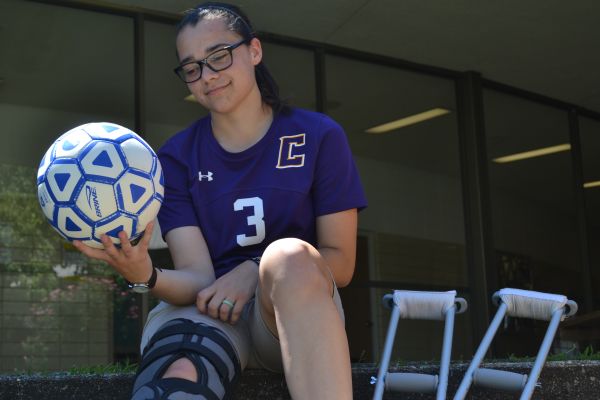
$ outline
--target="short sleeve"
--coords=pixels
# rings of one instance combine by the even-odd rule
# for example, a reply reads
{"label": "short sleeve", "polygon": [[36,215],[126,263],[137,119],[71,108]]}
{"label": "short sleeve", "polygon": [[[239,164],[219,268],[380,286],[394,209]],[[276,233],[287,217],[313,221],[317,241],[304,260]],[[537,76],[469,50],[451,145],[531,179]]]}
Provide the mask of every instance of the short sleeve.
{"label": "short sleeve", "polygon": [[346,135],[341,126],[327,117],[323,117],[321,128],[323,135],[319,148],[312,191],[312,197],[316,215],[319,216],[356,208],[360,210],[368,205],[355,163],[353,159]]}
{"label": "short sleeve", "polygon": [[172,150],[172,148],[166,146],[159,150],[158,157],[161,163],[163,170],[165,182],[164,200],[158,215],[158,219],[163,237],[172,229],[184,226],[199,226],[198,221],[193,204],[192,198],[188,189],[188,168],[183,162],[183,157]]}

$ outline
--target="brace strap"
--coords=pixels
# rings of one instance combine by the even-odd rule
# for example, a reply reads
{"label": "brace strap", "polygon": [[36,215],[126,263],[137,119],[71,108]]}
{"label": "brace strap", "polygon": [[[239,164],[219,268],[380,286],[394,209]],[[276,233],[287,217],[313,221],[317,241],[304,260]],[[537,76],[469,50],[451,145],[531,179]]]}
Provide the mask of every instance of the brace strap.
{"label": "brace strap", "polygon": [[149,385],[143,387],[136,395],[139,396],[145,389],[151,395],[146,398],[151,399],[177,399],[181,398],[188,399],[192,397],[189,395],[201,395],[203,400],[222,400],[210,388],[188,380],[179,378],[165,378],[158,381],[153,382]]}
{"label": "brace strap", "polygon": [[[145,348],[134,386],[134,399],[180,399],[217,400],[229,398],[241,371],[239,360],[237,354],[227,338],[215,328],[202,323],[196,323],[186,319],[180,318],[168,322],[155,333]],[[197,372],[197,382],[176,378],[161,378],[171,364],[181,358],[186,358],[191,361]]]}

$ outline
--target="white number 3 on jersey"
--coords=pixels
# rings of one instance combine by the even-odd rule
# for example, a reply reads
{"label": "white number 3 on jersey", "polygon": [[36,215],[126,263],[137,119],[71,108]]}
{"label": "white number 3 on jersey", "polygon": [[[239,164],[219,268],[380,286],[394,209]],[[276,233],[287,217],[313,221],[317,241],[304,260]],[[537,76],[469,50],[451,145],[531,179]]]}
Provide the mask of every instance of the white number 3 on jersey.
{"label": "white number 3 on jersey", "polygon": [[260,243],[265,239],[265,228],[263,202],[261,198],[258,197],[248,198],[237,199],[234,203],[234,211],[242,211],[244,208],[253,207],[253,214],[247,217],[247,224],[250,226],[254,226],[256,231],[256,235],[250,236],[243,234],[237,235],[237,243],[241,246],[248,246]]}

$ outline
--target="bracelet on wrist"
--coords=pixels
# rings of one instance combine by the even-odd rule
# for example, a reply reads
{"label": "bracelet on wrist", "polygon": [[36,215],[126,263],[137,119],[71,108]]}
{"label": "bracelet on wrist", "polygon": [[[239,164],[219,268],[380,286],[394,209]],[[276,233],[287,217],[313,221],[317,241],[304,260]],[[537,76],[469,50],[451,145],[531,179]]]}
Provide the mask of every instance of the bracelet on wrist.
{"label": "bracelet on wrist", "polygon": [[152,274],[147,282],[134,282],[134,283],[127,281],[128,287],[133,291],[137,293],[145,293],[153,289],[156,283],[157,277],[157,271],[162,271],[162,269],[153,265],[152,266]]}

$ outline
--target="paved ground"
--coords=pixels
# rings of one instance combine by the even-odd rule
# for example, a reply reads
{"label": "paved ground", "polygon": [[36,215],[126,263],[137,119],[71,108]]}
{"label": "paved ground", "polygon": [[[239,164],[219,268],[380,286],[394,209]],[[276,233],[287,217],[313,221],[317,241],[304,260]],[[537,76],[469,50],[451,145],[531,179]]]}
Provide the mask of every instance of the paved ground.
{"label": "paved ground", "polygon": [[[0,399],[21,400],[39,399],[50,400],[92,399],[97,400],[128,400],[133,379],[132,373],[118,375],[93,375],[71,376],[60,375],[44,376],[0,376]],[[569,361],[565,362],[548,362],[543,370],[540,381],[541,385],[534,394],[533,400],[595,400],[600,398],[600,361]],[[245,400],[258,399],[279,400],[290,399],[283,376],[257,370],[251,370],[245,372],[236,393],[234,400]],[[362,364],[353,366],[354,399],[371,399],[374,387],[369,384],[370,377],[377,374],[375,366]],[[517,395],[473,389],[470,394],[470,399],[501,400],[517,399]],[[453,395],[466,369],[467,364],[452,364],[449,380],[448,399]],[[506,363],[502,364],[485,365],[487,367],[525,373],[532,367],[530,363]],[[436,373],[435,368],[418,364],[412,364],[402,367],[397,371],[423,373]],[[385,400],[400,399],[407,400],[434,399],[434,395],[386,394]]]}

